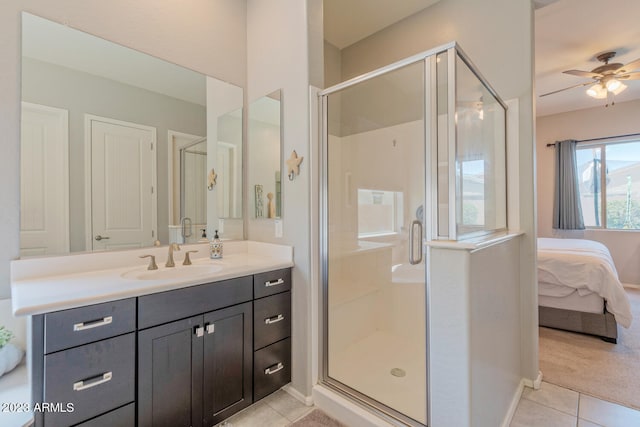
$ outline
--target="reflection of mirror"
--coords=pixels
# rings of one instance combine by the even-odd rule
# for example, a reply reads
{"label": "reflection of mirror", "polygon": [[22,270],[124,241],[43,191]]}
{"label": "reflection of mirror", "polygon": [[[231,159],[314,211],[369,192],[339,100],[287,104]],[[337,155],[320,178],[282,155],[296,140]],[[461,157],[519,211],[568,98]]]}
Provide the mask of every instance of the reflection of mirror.
{"label": "reflection of mirror", "polygon": [[242,108],[218,117],[217,152],[216,156],[217,161],[215,170],[219,178],[220,184],[217,197],[218,217],[222,219],[235,219],[242,218]]}
{"label": "reflection of mirror", "polygon": [[[21,184],[21,256],[81,251],[116,249],[152,245],[157,238],[164,245],[171,239],[170,228],[180,231],[181,218],[190,217],[192,239],[196,240],[202,233],[195,227],[208,223],[210,231],[218,227],[218,190],[206,191],[206,172],[216,165],[216,143],[223,131],[228,145],[242,140],[241,113],[224,123],[225,115],[242,107],[242,89],[167,62],[27,13],[23,13]],[[241,176],[241,147],[233,150],[232,177]],[[185,165],[192,163],[200,166],[181,168],[180,151],[203,137],[205,141],[199,148],[184,149]],[[225,237],[242,238],[242,221],[237,219]],[[233,200],[222,200],[222,205],[241,206],[236,192],[223,191],[222,197],[233,195]],[[241,189],[242,183],[234,178],[228,185]],[[228,217],[237,218],[241,207]],[[199,169],[205,170],[205,180],[201,179]],[[206,134],[219,136],[206,139]]]}
{"label": "reflection of mirror", "polygon": [[281,181],[281,142],[282,138],[281,115],[282,108],[281,101],[281,89],[254,101],[249,107],[249,119],[248,136],[251,153],[251,163],[249,167],[249,181],[251,185],[252,192],[249,196],[251,213],[256,218],[280,218],[282,204]]}

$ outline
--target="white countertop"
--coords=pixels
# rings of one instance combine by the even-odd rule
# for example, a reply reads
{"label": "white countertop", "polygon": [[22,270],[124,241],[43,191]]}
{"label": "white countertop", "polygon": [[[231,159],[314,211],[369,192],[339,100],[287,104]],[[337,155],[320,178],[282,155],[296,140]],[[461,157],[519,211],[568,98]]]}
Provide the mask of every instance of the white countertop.
{"label": "white countertop", "polygon": [[[130,277],[140,273],[145,273],[148,259],[138,259],[140,254],[155,254],[160,273],[166,269],[164,265],[167,255],[167,247],[138,249],[129,251],[107,252],[16,260],[11,263],[12,310],[16,316],[38,314],[159,292],[264,272],[293,266],[293,249],[288,246],[246,241],[224,243],[224,257],[218,260],[208,259],[208,244],[182,245],[181,250],[174,253],[176,266],[174,271],[181,271],[185,274],[175,278],[143,280]],[[220,270],[205,274],[192,274],[202,265],[219,266]],[[191,255],[193,266],[181,266],[186,250],[199,250]]]}

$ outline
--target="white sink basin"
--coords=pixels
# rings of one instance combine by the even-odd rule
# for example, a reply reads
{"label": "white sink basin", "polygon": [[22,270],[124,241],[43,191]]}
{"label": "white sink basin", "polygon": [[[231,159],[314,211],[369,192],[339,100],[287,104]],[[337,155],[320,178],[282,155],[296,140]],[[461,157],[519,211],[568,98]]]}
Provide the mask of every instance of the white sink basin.
{"label": "white sink basin", "polygon": [[182,279],[186,279],[204,276],[215,273],[221,270],[222,266],[209,264],[205,265],[199,264],[201,265],[180,266],[172,267],[174,268],[161,267],[157,270],[142,270],[138,269],[127,271],[120,276],[127,279],[148,280]]}

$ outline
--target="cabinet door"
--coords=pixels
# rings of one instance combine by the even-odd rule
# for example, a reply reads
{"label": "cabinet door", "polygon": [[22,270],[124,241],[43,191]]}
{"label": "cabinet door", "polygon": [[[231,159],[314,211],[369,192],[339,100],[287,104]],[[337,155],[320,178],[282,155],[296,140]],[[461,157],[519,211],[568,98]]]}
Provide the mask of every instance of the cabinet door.
{"label": "cabinet door", "polygon": [[138,427],[202,427],[202,364],[203,336],[198,337],[197,330],[202,327],[202,316],[196,316],[191,318],[177,321],[138,332]]}
{"label": "cabinet door", "polygon": [[212,426],[252,403],[252,303],[246,303],[209,313],[204,315],[205,332],[204,347],[204,364],[203,368],[204,376],[203,392],[204,426]]}

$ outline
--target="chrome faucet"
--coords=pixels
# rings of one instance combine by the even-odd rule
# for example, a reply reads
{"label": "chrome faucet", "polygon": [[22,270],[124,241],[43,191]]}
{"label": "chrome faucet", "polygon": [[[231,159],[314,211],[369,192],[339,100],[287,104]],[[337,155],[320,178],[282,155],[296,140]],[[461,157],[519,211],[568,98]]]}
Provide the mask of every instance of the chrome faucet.
{"label": "chrome faucet", "polygon": [[175,263],[174,261],[173,254],[174,250],[176,251],[180,251],[180,246],[176,243],[170,243],[169,246],[168,253],[168,257],[166,262],[165,267],[175,267]]}

